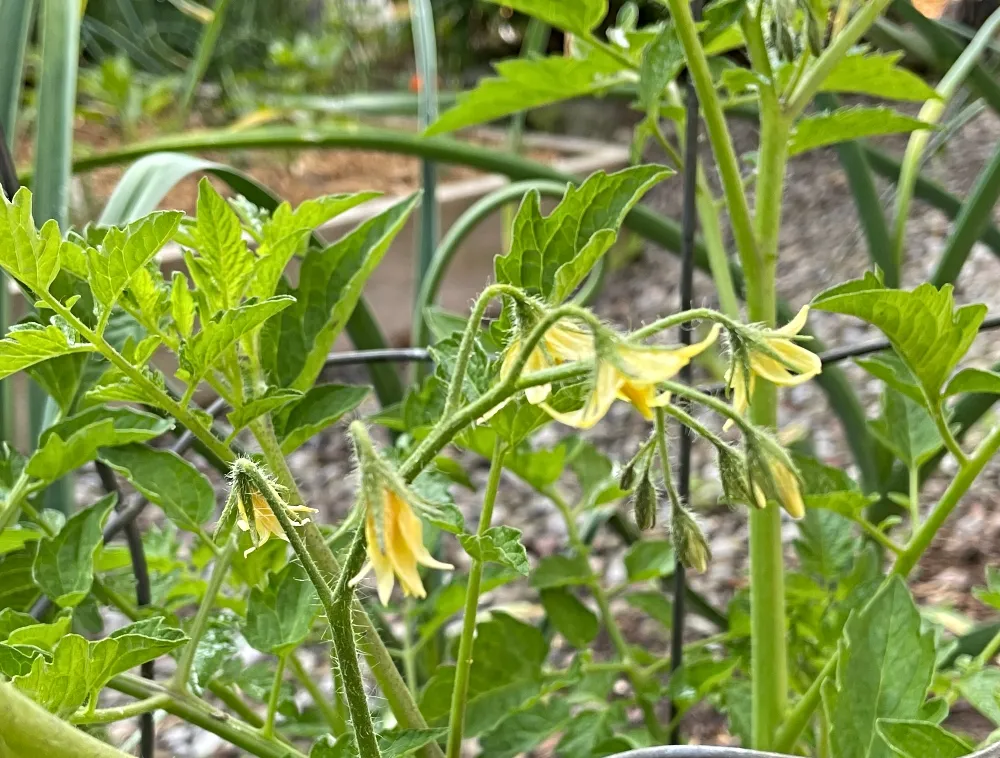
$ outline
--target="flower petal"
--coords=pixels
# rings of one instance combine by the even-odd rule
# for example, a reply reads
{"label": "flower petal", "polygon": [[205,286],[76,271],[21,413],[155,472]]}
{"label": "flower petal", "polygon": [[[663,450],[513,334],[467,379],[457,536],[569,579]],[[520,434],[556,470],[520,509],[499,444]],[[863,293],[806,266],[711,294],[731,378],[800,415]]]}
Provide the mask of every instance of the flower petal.
{"label": "flower petal", "polygon": [[365,528],[368,556],[376,575],[379,599],[383,605],[387,605],[391,596],[394,580],[393,570],[389,561],[379,546],[377,531],[373,515],[369,513],[365,519]]}
{"label": "flower petal", "polygon": [[810,377],[801,378],[797,375],[793,374],[780,362],[768,356],[757,353],[752,353],[750,359],[752,373],[778,386],[794,386],[808,380]]}
{"label": "flower petal", "polygon": [[639,413],[647,420],[651,420],[653,416],[652,407],[656,400],[655,386],[651,384],[640,384],[625,380],[618,391],[618,397],[625,400],[634,406]]}
{"label": "flower petal", "polygon": [[694,344],[675,348],[666,348],[642,345],[631,345],[623,343],[616,349],[616,358],[621,370],[631,378],[647,383],[655,383],[673,378],[694,357],[701,353],[715,342],[720,331],[720,325],[715,324],[706,338]]}
{"label": "flower petal", "polygon": [[804,327],[807,321],[810,308],[808,304],[801,308],[793,319],[781,328],[771,330],[771,335],[787,337],[798,335]]}
{"label": "flower petal", "polygon": [[799,519],[806,515],[798,480],[794,473],[777,460],[772,460],[770,466],[775,484],[782,506],[792,518]]}
{"label": "flower petal", "polygon": [[561,319],[545,333],[544,342],[552,357],[560,362],[569,362],[587,359],[593,357],[595,351],[593,335],[590,330],[567,319]]}
{"label": "flower petal", "polygon": [[565,413],[557,411],[546,404],[540,404],[552,418],[568,426],[580,429],[587,429],[591,428],[606,415],[607,411],[615,400],[622,378],[616,368],[609,363],[601,361],[598,366],[597,376],[594,388],[582,408]]}
{"label": "flower petal", "polygon": [[771,340],[768,344],[789,368],[800,374],[814,376],[822,372],[822,363],[820,357],[814,352],[787,340]]}

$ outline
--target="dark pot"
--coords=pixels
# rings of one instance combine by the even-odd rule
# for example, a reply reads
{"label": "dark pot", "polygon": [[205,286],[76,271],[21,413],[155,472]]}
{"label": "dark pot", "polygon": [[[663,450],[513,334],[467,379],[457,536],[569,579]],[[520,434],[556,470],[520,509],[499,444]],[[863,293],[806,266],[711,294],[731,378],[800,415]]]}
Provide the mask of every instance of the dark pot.
{"label": "dark pot", "polygon": [[[617,754],[608,758],[794,758],[788,755],[736,748],[704,746],[668,746],[639,749]],[[995,744],[975,753],[970,754],[967,758],[1000,758],[1000,744]]]}

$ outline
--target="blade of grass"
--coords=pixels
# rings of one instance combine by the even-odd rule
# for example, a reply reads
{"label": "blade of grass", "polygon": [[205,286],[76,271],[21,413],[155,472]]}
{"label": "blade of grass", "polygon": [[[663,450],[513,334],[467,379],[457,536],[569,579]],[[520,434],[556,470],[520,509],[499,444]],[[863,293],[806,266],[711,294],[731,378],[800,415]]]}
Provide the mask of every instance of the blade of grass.
{"label": "blade of grass", "polygon": [[185,124],[198,86],[203,78],[211,61],[231,0],[218,0],[215,6],[212,20],[205,25],[198,43],[195,56],[186,73],[178,107],[178,121],[181,125]]}

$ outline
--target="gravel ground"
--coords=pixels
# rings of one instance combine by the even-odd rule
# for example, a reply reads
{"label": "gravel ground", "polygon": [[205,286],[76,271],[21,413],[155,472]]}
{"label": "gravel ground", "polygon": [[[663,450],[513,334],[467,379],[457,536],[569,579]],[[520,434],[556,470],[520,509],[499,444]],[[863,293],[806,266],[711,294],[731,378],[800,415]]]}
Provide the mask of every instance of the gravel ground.
{"label": "gravel ground", "polygon": [[[822,150],[792,161],[786,190],[778,291],[793,306],[803,305],[825,287],[861,274],[868,266],[867,252],[847,185],[834,151]],[[923,602],[978,618],[989,617],[988,611],[968,595],[970,587],[980,584],[1000,535],[1000,460],[989,465],[922,562],[914,580],[914,591]],[[745,512],[714,506],[717,476],[712,452],[695,445],[693,501],[712,548],[713,559],[706,574],[691,577],[692,585],[720,608],[746,582],[747,536]],[[648,248],[633,261],[610,275],[595,307],[602,317],[622,326],[637,325],[676,309],[680,268],[674,256]],[[353,500],[349,448],[341,425],[294,452],[289,462],[311,504],[320,508],[319,520],[335,523]],[[566,527],[550,503],[510,476],[503,477],[493,521],[522,528],[528,553],[535,559],[558,552],[566,545]],[[853,469],[843,436],[818,387],[809,384],[782,393],[781,425],[807,429],[817,452],[828,464]],[[1000,121],[990,113],[971,122],[929,166],[930,173],[950,190],[964,195],[995,147]],[[945,244],[950,222],[940,213],[917,202],[908,229],[905,283],[912,286],[927,278]],[[621,460],[646,437],[648,426],[624,404],[617,404],[605,420],[586,437],[616,460]],[[992,310],[1000,306],[1000,289],[996,286],[1000,265],[988,249],[977,244],[955,288],[958,302],[985,302]],[[212,736],[182,725],[160,731],[163,754],[183,757],[231,755]],[[875,331],[847,317],[815,313],[809,324],[830,347],[849,345],[876,337]],[[663,628],[616,604],[627,637],[656,651],[667,649]],[[595,541],[595,566],[613,584],[625,578],[622,543],[602,532]],[[520,583],[491,593],[484,602],[530,613],[531,593]],[[680,183],[675,179],[654,190],[647,201],[657,209],[679,217]],[[880,386],[856,366],[843,366],[873,417]],[[689,718],[685,728],[696,741],[727,741],[717,718]],[[1000,358],[1000,339],[983,334],[970,352],[967,365],[986,366]],[[922,501],[926,507],[945,487],[955,464],[946,458],[941,473],[929,482]],[[477,494],[455,487],[455,495],[472,529],[479,506]],[[486,481],[486,461],[464,456],[474,484],[480,492]],[[714,304],[711,281],[699,275],[695,289],[695,304]],[[739,147],[745,153],[755,144],[755,136],[736,124]],[[706,622],[692,616],[689,633],[696,635],[712,632]],[[538,444],[552,444],[562,432],[552,427],[539,435]],[[329,379],[363,381],[363,374],[344,369]],[[329,687],[323,657],[314,656],[316,676]],[[468,561],[448,540],[449,559],[463,567]],[[906,141],[886,140],[883,146],[899,153]],[[796,530],[789,520],[784,531],[789,547]],[[973,715],[965,729],[982,728]],[[84,478],[80,487],[91,491],[94,483]],[[177,722],[168,716],[163,726]]]}

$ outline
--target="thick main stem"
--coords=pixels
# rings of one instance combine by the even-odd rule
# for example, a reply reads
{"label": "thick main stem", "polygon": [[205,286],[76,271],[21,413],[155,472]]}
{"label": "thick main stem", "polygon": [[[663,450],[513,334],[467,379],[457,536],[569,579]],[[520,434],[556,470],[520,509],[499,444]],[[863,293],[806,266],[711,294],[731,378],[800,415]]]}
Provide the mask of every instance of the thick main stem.
{"label": "thick main stem", "polygon": [[[752,718],[752,747],[761,750],[771,749],[787,705],[788,673],[786,642],[786,618],[780,508],[772,506],[761,510],[752,509],[750,513],[751,661],[753,709]],[[748,313],[751,320],[774,326],[776,318],[776,276],[783,187],[787,158],[789,127],[772,90],[762,90],[761,129],[759,172],[755,201],[757,239],[762,260],[761,268],[748,277]],[[777,423],[777,390],[771,383],[759,381],[751,401],[751,419],[759,427],[775,428]]]}
{"label": "thick main stem", "polygon": [[[473,558],[467,585],[462,628],[458,651],[450,714],[449,732],[446,750],[446,758],[460,758],[465,721],[469,680],[473,660],[475,629],[483,567],[483,561]],[[482,537],[489,528],[501,476],[506,448],[498,436],[494,446],[489,474],[477,535]]]}

